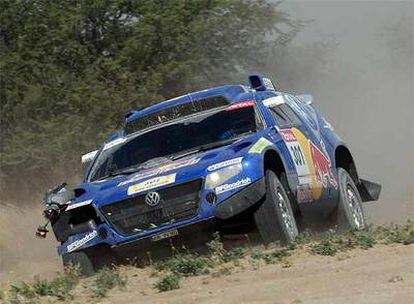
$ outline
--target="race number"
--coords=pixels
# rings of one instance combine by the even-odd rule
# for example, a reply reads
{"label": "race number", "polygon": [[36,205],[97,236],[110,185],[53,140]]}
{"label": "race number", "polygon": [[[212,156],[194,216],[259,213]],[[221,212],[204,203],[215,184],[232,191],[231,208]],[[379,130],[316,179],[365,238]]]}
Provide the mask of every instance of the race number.
{"label": "race number", "polygon": [[300,144],[291,130],[288,129],[284,130],[279,131],[288,149],[295,166],[296,171],[299,179],[299,183],[303,185],[304,184],[310,184],[311,182],[310,172],[304,153]]}

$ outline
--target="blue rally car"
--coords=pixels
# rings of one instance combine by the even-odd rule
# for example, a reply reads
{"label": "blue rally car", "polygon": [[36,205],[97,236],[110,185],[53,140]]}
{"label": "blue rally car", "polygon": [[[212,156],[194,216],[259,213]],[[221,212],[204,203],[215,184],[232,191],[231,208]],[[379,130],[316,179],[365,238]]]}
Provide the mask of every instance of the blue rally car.
{"label": "blue rally car", "polygon": [[[91,161],[82,182],[72,190],[65,189],[63,185],[49,192],[46,197],[45,215],[51,222],[55,236],[61,244],[57,249],[65,264],[80,264],[83,274],[90,274],[112,256],[139,256],[158,246],[165,251],[167,247],[175,246],[175,241],[203,240],[203,236],[221,227],[238,227],[250,222],[256,228],[264,242],[289,242],[296,237],[307,214],[311,214],[320,221],[332,221],[338,228],[363,229],[366,225],[361,203],[378,199],[381,186],[359,178],[351,152],[318,110],[313,107],[311,95],[293,95],[276,90],[271,80],[263,75],[250,75],[249,80],[250,86],[230,85],[213,88],[181,96],[125,115],[125,127],[106,141],[99,150],[83,155],[83,161]],[[41,227],[39,234],[45,233],[45,227]]]}

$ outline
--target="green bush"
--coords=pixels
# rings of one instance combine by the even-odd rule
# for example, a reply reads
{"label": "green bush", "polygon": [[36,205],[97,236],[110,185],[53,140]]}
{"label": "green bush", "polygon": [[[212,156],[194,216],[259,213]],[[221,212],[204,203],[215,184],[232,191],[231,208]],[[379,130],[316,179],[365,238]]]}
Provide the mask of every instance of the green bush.
{"label": "green bush", "polygon": [[283,248],[279,249],[268,250],[262,249],[256,249],[256,250],[252,252],[251,257],[252,259],[257,260],[262,260],[267,264],[273,264],[277,262],[279,262],[285,259],[291,255],[291,249],[287,248]]}
{"label": "green bush", "polygon": [[169,271],[175,274],[187,275],[188,276],[201,274],[206,272],[209,268],[209,264],[207,258],[201,257],[197,255],[193,254],[186,254],[184,255],[177,255],[165,261],[160,262],[155,264],[155,268],[160,271],[165,271],[163,270]]}
{"label": "green bush", "polygon": [[366,229],[362,230],[357,230],[351,231],[348,238],[349,242],[349,246],[350,248],[354,247],[358,247],[363,249],[367,249],[373,247],[376,243],[377,242],[371,230],[372,229]]}
{"label": "green bush", "polygon": [[231,248],[233,249],[228,250],[224,248],[224,244],[221,242],[219,233],[215,232],[213,240],[212,240],[206,244],[209,250],[210,255],[210,259],[213,264],[220,264],[224,262],[225,263],[230,261],[239,259],[243,257],[245,252],[244,252],[243,248],[239,247]]}
{"label": "green bush", "polygon": [[331,256],[335,255],[338,251],[339,249],[337,243],[335,242],[330,238],[324,238],[324,239],[319,242],[318,242],[311,247],[313,253],[321,255]]}
{"label": "green bush", "polygon": [[391,243],[400,243],[408,245],[414,243],[414,221],[408,220],[406,224],[402,225],[398,225],[392,224],[391,225],[379,226],[372,229],[375,237],[379,242],[388,244]]}
{"label": "green bush", "polygon": [[23,302],[34,302],[41,296],[50,296],[55,297],[60,300],[64,300],[72,298],[71,290],[75,287],[79,280],[79,271],[75,268],[68,268],[62,273],[58,273],[56,278],[50,281],[48,280],[37,280],[32,284],[28,284],[24,282],[17,284],[11,284],[11,294],[12,302],[16,303]]}
{"label": "green bush", "polygon": [[180,276],[176,274],[167,274],[161,278],[154,284],[154,288],[156,288],[159,292],[163,292],[180,288]]}
{"label": "green bush", "polygon": [[121,275],[117,269],[110,269],[104,268],[97,273],[94,282],[92,286],[92,291],[95,297],[101,298],[106,296],[107,292],[117,286],[123,288],[126,284],[126,278]]}

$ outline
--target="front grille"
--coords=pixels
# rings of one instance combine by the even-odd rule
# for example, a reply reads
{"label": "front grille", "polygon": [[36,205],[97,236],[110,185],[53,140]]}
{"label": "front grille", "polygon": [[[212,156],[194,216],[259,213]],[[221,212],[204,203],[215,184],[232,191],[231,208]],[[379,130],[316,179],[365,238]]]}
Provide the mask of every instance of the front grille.
{"label": "front grille", "polygon": [[161,199],[158,205],[153,207],[146,204],[145,199],[146,193],[124,200],[112,203],[101,208],[107,219],[113,226],[117,232],[126,235],[156,228],[157,227],[191,218],[198,214],[200,203],[200,193],[202,180],[198,179],[167,188],[161,189],[157,191]]}

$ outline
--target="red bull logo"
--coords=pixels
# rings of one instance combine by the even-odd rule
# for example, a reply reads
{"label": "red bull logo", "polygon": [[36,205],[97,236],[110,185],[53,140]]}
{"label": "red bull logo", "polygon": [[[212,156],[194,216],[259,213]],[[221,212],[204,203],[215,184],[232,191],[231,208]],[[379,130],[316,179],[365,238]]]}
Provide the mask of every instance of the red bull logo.
{"label": "red bull logo", "polygon": [[323,185],[324,189],[330,184],[335,188],[339,187],[338,186],[337,182],[331,169],[331,164],[329,158],[321,151],[310,141],[310,149],[312,161],[314,167],[316,180]]}

